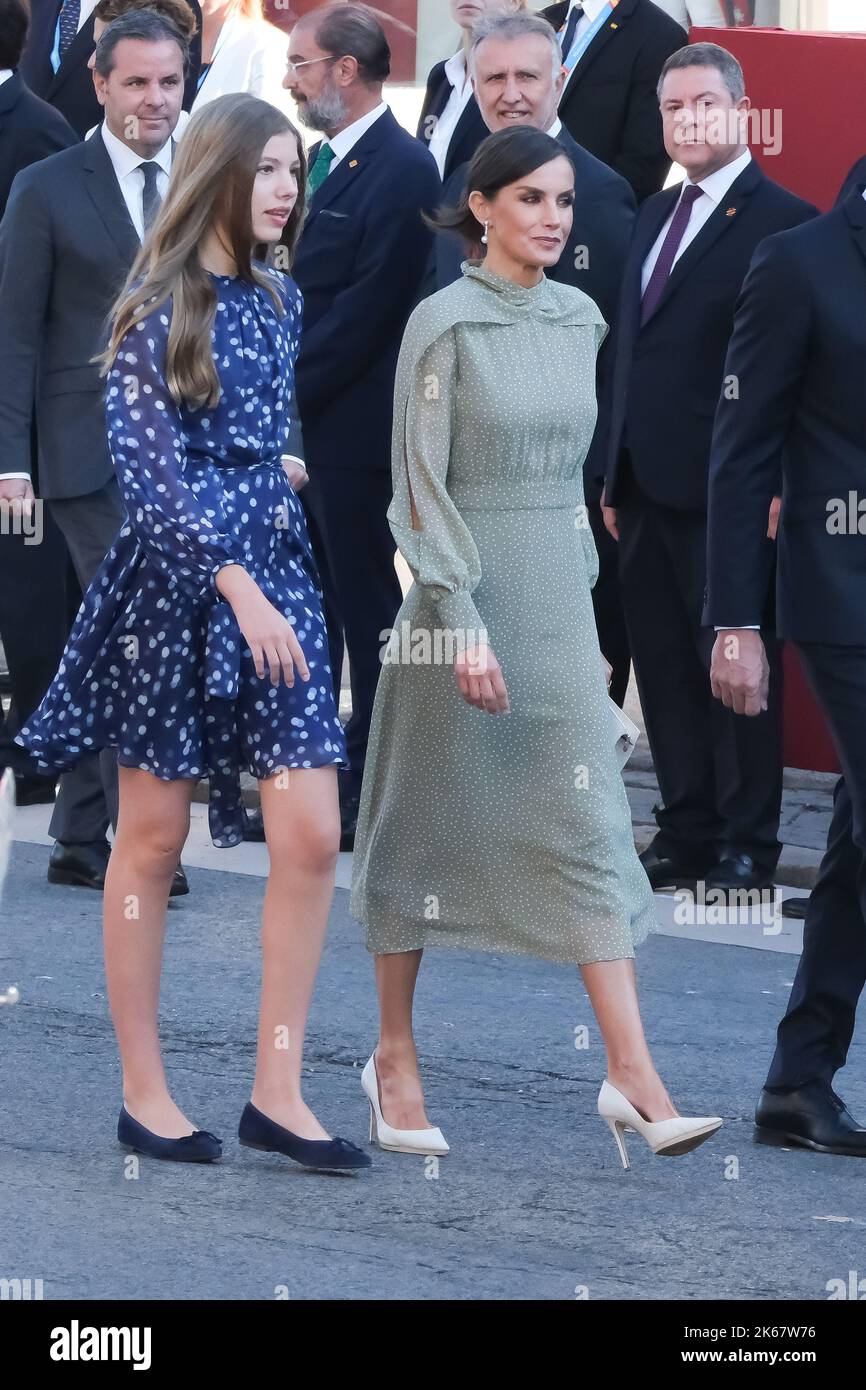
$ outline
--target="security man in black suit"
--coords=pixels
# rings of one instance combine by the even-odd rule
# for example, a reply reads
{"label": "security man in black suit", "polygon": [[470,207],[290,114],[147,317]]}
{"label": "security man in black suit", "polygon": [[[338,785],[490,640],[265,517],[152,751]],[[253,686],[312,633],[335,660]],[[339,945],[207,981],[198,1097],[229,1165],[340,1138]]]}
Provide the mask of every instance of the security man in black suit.
{"label": "security man in black suit", "polygon": [[[0,497],[20,507],[32,499],[30,424],[35,410],[40,492],[64,536],[82,589],[90,583],[123,522],[123,507],[109,451],[104,410],[104,385],[93,359],[103,345],[107,318],[167,187],[186,62],[186,42],[173,25],[150,10],[128,12],[108,27],[97,48],[97,77],[106,119],[91,137],[23,171],[16,178],[0,230],[0,474]],[[49,861],[49,881],[102,888],[109,854],[106,830],[116,815],[116,759],[108,749],[97,759],[84,759],[62,778],[50,830],[56,842]],[[139,123],[128,118],[142,114],[152,117],[148,142],[138,140]],[[188,891],[181,875],[172,888],[174,895]]]}
{"label": "security man in black suit", "polygon": [[[470,56],[478,103],[488,132],[503,130],[516,123],[537,126],[558,140],[574,165],[576,197],[572,230],[558,264],[546,272],[549,278],[578,287],[598,304],[608,324],[613,327],[636,209],[634,197],[627,181],[574,142],[555,113],[564,77],[555,71],[559,48],[548,24],[537,16],[518,14],[481,20],[475,30]],[[621,706],[627,689],[630,665],[628,641],[619,592],[616,546],[604,527],[599,505],[607,452],[607,435],[605,374],[610,361],[609,338],[602,347],[598,364],[599,421],[584,468],[584,492],[599,559],[599,577],[592,593],[601,650],[612,668],[610,695]],[[419,297],[425,297],[460,278],[464,249],[457,237],[442,233],[436,235]],[[459,206],[466,191],[468,163],[455,170],[443,187],[441,202],[446,206]]]}
{"label": "security man in black suit", "polygon": [[606,0],[563,0],[539,12],[557,30],[564,64],[570,67],[559,105],[559,115],[575,141],[629,180],[639,203],[662,188],[670,169],[670,160],[665,151],[656,95],[658,77],[667,58],[684,44],[685,30],[651,0],[620,0],[613,6]]}
{"label": "security man in black suit", "polygon": [[[706,495],[712,424],[720,391],[738,392],[723,370],[736,301],[756,247],[766,235],[808,220],[817,210],[764,176],[744,143],[748,107],[741,66],[729,52],[712,43],[682,48],[667,61],[660,82],[660,101],[668,153],[686,168],[686,182],[651,198],[641,207],[623,285],[613,377],[612,421],[605,502],[612,533],[618,534],[622,590],[636,676],[663,805],[657,809],[658,834],[641,857],[653,886],[689,886],[699,879],[714,890],[769,888],[781,848],[777,839],[782,785],[780,653],[771,633],[766,647],[776,675],[769,709],[757,721],[739,721],[710,696],[706,681],[713,636],[702,624],[706,569]],[[760,550],[765,571],[764,604],[756,621],[768,621],[774,548],[766,527]]]}
{"label": "security man in black suit", "polygon": [[396,365],[402,337],[433,237],[420,216],[437,204],[440,182],[435,162],[423,145],[401,128],[382,98],[382,85],[390,70],[390,50],[378,19],[366,5],[338,4],[315,9],[298,21],[290,36],[286,85],[295,100],[300,120],[328,137],[310,150],[308,211],[292,272],[304,296],[303,332],[296,368],[296,390],[310,478],[302,493],[322,580],[333,676],[339,692],[344,646],[348,650],[353,712],[345,730],[351,768],[340,776],[342,848],[351,849],[382,647],[402,599],[394,564],[395,546],[386,515],[391,497],[391,426]]}
{"label": "security man in black suit", "polygon": [[[37,706],[56,671],[68,631],[66,585],[68,559],[65,542],[46,511],[32,517],[32,534],[6,527],[0,534],[0,632],[9,671],[12,697],[8,718],[0,717],[0,770],[7,765],[15,770],[17,804],[50,803],[54,798],[55,778],[39,776],[32,756],[12,743],[14,735]],[[59,112],[27,90],[18,68],[28,29],[28,15],[23,0],[0,0],[0,219],[5,209],[12,182],[21,170],[76,143],[77,136]],[[3,454],[0,446],[0,477],[3,469]]]}
{"label": "security man in black suit", "polygon": [[758,1140],[784,1146],[797,1143],[821,1152],[866,1156],[866,1129],[856,1123],[832,1088],[835,1073],[845,1064],[866,975],[866,505],[866,199],[856,188],[840,208],[765,241],[754,258],[738,308],[724,372],[740,380],[740,400],[720,399],[713,437],[709,485],[708,590],[707,621],[719,629],[711,666],[713,691],[736,715],[759,716],[768,699],[768,664],[758,630],[766,577],[761,554],[767,509],[781,468],[783,500],[778,528],[777,617],[779,635],[794,643],[831,732],[843,773],[837,786],[827,848],[807,909],[801,958],[756,1117]]}
{"label": "security man in black suit", "polygon": [[[65,118],[81,139],[102,120],[102,110],[95,93],[93,76],[88,64],[94,50],[94,16],[96,0],[30,0],[31,16],[30,32],[21,62],[21,72],[31,90],[54,106]],[[196,95],[196,85],[201,62],[201,12],[198,0],[188,0],[197,20],[195,37],[189,46],[189,61],[184,85],[183,109],[189,110]]]}

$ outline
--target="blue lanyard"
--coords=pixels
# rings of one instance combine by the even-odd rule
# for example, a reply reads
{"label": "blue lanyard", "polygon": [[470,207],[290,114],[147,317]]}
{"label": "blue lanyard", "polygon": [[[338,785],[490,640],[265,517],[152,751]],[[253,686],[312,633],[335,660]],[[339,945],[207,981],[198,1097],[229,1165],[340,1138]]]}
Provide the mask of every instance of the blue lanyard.
{"label": "blue lanyard", "polygon": [[589,45],[613,13],[615,5],[607,3],[596,19],[580,36],[576,37],[568,54],[563,56],[563,65],[569,76],[582,57]]}

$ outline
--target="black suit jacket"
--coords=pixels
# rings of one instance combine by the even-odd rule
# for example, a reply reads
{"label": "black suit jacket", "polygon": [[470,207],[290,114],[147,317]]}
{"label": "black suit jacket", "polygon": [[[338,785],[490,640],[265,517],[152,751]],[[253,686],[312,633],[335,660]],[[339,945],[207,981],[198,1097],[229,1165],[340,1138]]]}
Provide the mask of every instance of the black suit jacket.
{"label": "black suit jacket", "polygon": [[[596,35],[568,78],[560,100],[559,115],[576,141],[628,180],[639,202],[662,188],[672,163],[665,151],[656,88],[661,69],[667,58],[688,42],[685,31],[651,0],[621,0],[608,21]],[[539,11],[558,30],[563,26],[569,5],[566,0]]]}
{"label": "black suit jacket", "polygon": [[35,401],[41,493],[48,498],[78,497],[101,488],[112,475],[103,406],[104,382],[91,358],[103,346],[106,318],[140,245],[99,129],[91,138],[26,169],[16,177],[0,229],[0,471],[30,471],[30,421]]}
{"label": "black suit jacket", "polygon": [[5,211],[12,183],[19,171],[74,144],[77,139],[76,134],[58,111],[29,91],[20,73],[16,71],[0,88],[0,219]]}
{"label": "black suit jacket", "polygon": [[[390,438],[395,370],[400,343],[429,250],[432,235],[421,219],[421,209],[429,211],[438,200],[440,181],[434,159],[418,140],[406,133],[389,109],[374,122],[316,191],[311,199],[292,273],[304,295],[303,331],[296,369],[296,390],[309,469],[328,467],[391,468]],[[314,146],[309,155],[311,166],[318,150]]]}
{"label": "black suit jacket", "polygon": [[[94,18],[90,16],[69,46],[55,74],[50,61],[61,0],[30,0],[31,20],[27,42],[21,61],[20,70],[27,84],[33,92],[59,110],[80,138],[103,119],[103,110],[96,98],[92,74],[87,64],[94,48]],[[188,0],[196,16],[197,30],[190,47],[190,64],[185,83],[183,108],[189,110],[195,97],[197,78],[201,63],[201,12],[198,0]]]}
{"label": "black suit jacket", "polygon": [[[473,94],[463,110],[450,139],[445,161],[443,181],[447,181],[455,169],[470,160],[479,144],[489,133]],[[445,61],[435,64],[429,75],[416,136],[428,146],[435,126],[435,121],[443,112],[453,89],[445,73]]]}
{"label": "black suit jacket", "polygon": [[[741,385],[739,401],[720,399],[714,430],[710,471],[707,621],[714,625],[748,625],[759,621],[761,579],[758,556],[780,464],[783,478],[783,499],[778,531],[777,611],[780,635],[799,641],[866,647],[866,515],[858,513],[857,501],[866,495],[866,312],[866,200],[855,192],[842,207],[764,242],[756,254],[739,303],[724,372],[737,375]],[[848,522],[838,528],[840,507]]]}
{"label": "black suit jacket", "polygon": [[839,206],[845,202],[851,193],[858,192],[862,194],[866,187],[866,156],[857,161],[849,172],[844,181],[836,202],[835,206]]}
{"label": "black suit jacket", "polygon": [[[572,230],[559,261],[545,273],[550,279],[578,287],[598,304],[608,325],[614,325],[625,263],[636,213],[634,196],[627,181],[575,143],[563,126],[557,138],[574,165],[576,197]],[[424,298],[460,278],[462,261],[466,258],[466,247],[454,234],[439,233],[434,238],[419,298]],[[606,458],[607,419],[605,414],[606,374],[610,359],[608,338],[602,346],[598,361],[599,422],[585,464],[585,491],[588,502],[599,499]],[[458,168],[444,185],[440,202],[446,206],[458,206],[465,195],[468,164]]]}
{"label": "black suit jacket", "polygon": [[818,210],[767,178],[753,160],[733,183],[730,190],[674,266],[657,309],[641,328],[641,280],[644,261],[681,194],[681,185],[652,196],[640,209],[624,278],[615,342],[606,500],[614,506],[622,495],[623,446],[628,449],[635,477],[641,489],[657,503],[680,510],[704,512],[706,505],[708,467],[714,415],[725,375],[725,356],[733,327],[734,309],[755,249],[765,237],[815,217]]}

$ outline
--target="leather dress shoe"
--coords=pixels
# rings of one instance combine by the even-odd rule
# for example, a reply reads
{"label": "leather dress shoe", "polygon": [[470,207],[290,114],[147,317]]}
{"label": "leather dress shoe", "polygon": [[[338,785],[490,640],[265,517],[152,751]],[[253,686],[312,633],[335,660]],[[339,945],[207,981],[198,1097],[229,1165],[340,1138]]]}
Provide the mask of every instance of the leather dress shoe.
{"label": "leather dress shoe", "polygon": [[188,895],[190,891],[189,884],[183,867],[179,864],[174,873],[169,894],[170,898]]}
{"label": "leather dress shoe", "polygon": [[210,1132],[197,1130],[179,1139],[167,1138],[154,1134],[129,1115],[124,1105],[121,1110],[118,1122],[117,1134],[118,1142],[127,1150],[161,1159],[184,1162],[211,1162],[222,1157],[222,1141]]}
{"label": "leather dress shoe", "polygon": [[756,1142],[776,1146],[802,1146],[822,1153],[866,1157],[866,1130],[858,1125],[845,1106],[829,1085],[815,1081],[796,1089],[780,1093],[763,1090],[756,1109],[754,1138]]}
{"label": "leather dress shoe", "polygon": [[782,902],[781,911],[783,917],[800,920],[804,920],[806,916],[810,899],[807,897],[798,897],[785,898]]}
{"label": "leather dress shoe", "polygon": [[304,1167],[317,1170],[353,1170],[371,1167],[371,1158],[365,1151],[348,1141],[338,1137],[327,1140],[307,1140],[282,1127],[248,1102],[245,1107],[240,1120],[238,1134],[242,1146],[285,1155]]}
{"label": "leather dress shoe", "polygon": [[748,853],[728,855],[704,873],[703,878],[706,890],[714,889],[726,891],[736,889],[771,889],[773,885],[772,871],[759,867]]}
{"label": "leather dress shoe", "polygon": [[47,877],[48,883],[81,886],[103,891],[110,850],[110,846],[106,840],[81,844],[67,844],[57,841],[53,847],[49,859]]}
{"label": "leather dress shoe", "polygon": [[56,777],[44,776],[33,774],[15,774],[15,789],[16,803],[17,807],[53,803],[56,798]]}
{"label": "leather dress shoe", "polygon": [[244,812],[243,840],[249,842],[266,842],[266,837],[263,816],[261,808]]}
{"label": "leather dress shoe", "polygon": [[664,887],[679,888],[694,888],[696,882],[704,876],[711,861],[696,864],[659,854],[651,843],[639,856],[640,861],[646,872],[653,890]]}

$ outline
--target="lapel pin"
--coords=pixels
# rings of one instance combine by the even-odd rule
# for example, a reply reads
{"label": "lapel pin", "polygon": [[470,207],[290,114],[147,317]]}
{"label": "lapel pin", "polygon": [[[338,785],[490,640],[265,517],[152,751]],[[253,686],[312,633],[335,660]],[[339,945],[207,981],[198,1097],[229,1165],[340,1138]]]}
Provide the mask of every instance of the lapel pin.
{"label": "lapel pin", "polygon": [[729,207],[726,211],[726,217],[733,217],[737,211],[736,207]]}
{"label": "lapel pin", "polygon": [[349,162],[349,168],[357,167],[358,163],[358,159],[354,159]]}
{"label": "lapel pin", "polygon": [[618,24],[614,22],[612,22],[610,26],[611,30],[617,30],[618,28]]}

